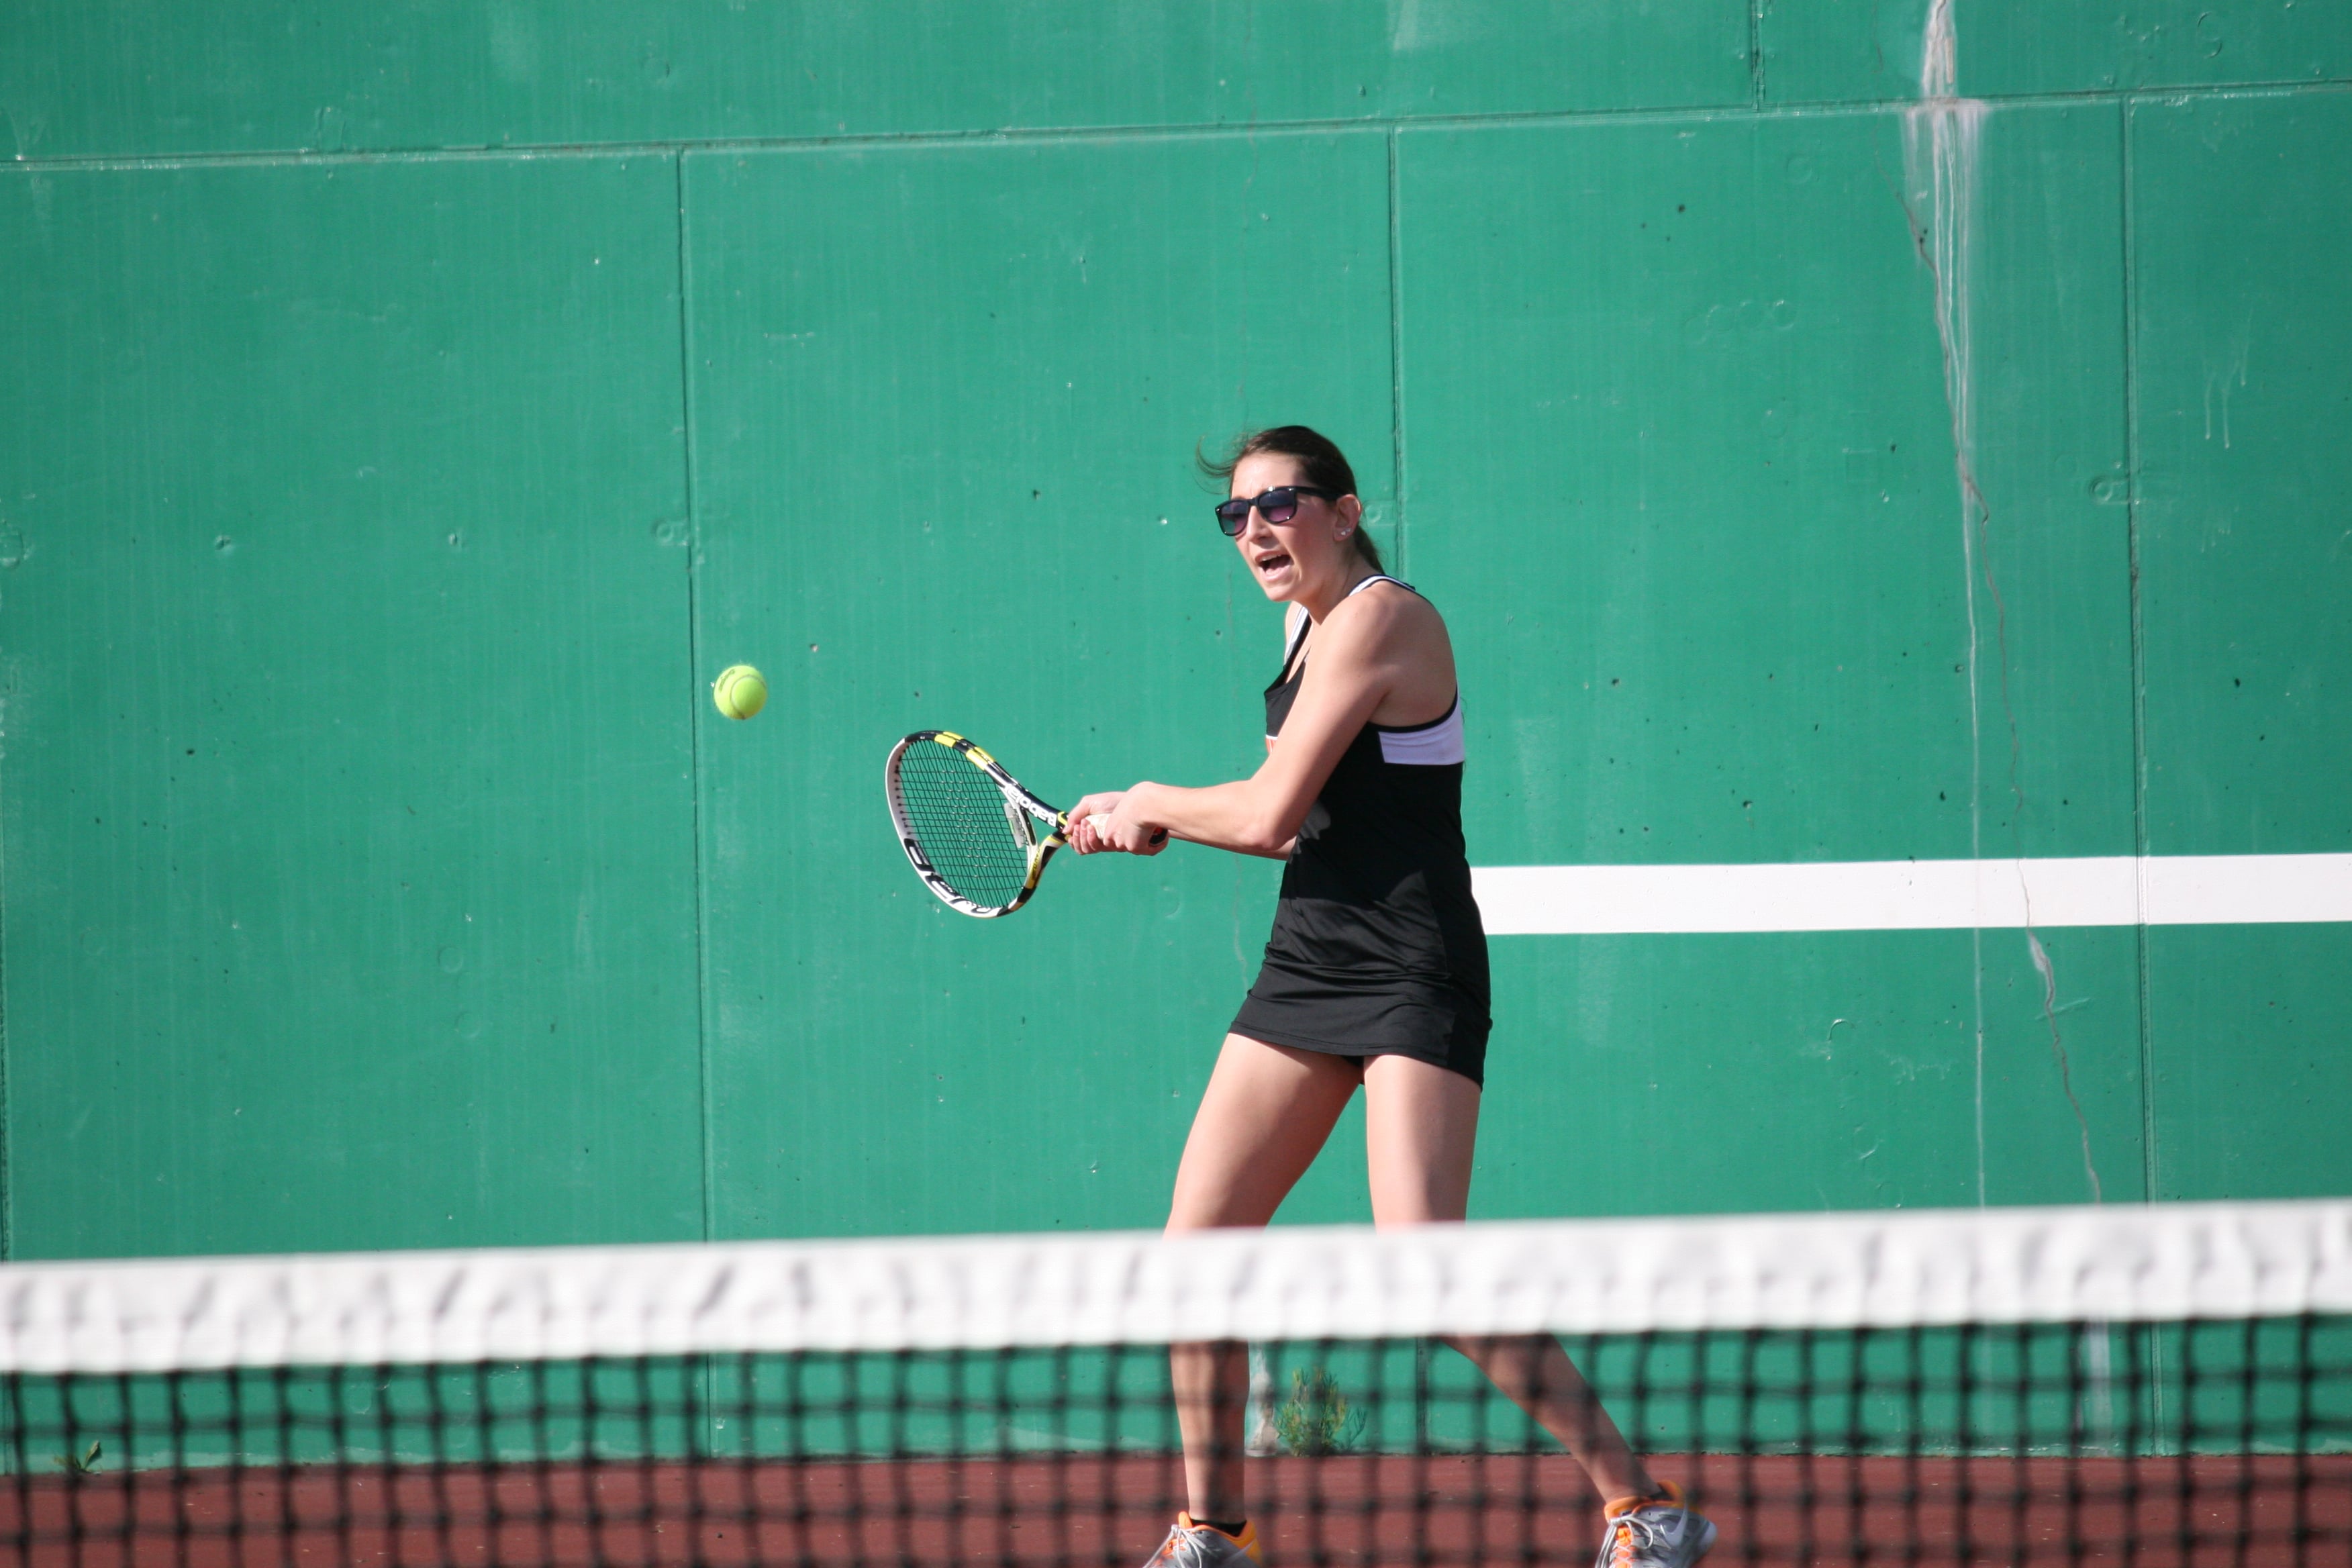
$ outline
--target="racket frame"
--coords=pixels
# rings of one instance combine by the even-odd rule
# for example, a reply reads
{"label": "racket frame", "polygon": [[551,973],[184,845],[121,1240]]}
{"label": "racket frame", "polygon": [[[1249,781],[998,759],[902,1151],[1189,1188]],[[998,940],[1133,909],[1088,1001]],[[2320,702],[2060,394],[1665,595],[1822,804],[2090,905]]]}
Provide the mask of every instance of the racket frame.
{"label": "racket frame", "polygon": [[[956,732],[931,729],[908,734],[893,747],[886,763],[886,794],[893,825],[910,865],[933,893],[955,910],[977,918],[999,918],[1019,910],[1035,891],[1045,865],[1055,850],[1067,845],[1068,816],[1048,804],[1014,779],[987,751]],[[999,908],[979,904],[957,893],[929,863],[910,826],[900,790],[900,758],[918,744],[939,744],[955,752],[995,784],[1004,798],[1006,817],[1015,838],[1026,850],[1028,860],[1024,884],[1012,901]],[[1049,829],[1042,837],[1035,832],[1039,824]]]}

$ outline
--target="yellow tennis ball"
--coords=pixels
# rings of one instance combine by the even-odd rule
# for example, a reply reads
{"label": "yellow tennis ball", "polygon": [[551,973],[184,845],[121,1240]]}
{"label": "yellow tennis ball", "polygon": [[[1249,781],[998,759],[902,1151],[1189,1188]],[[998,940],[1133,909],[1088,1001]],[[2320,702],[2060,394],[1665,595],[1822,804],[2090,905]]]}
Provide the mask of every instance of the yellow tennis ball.
{"label": "yellow tennis ball", "polygon": [[724,670],[713,684],[713,700],[719,711],[730,719],[740,721],[751,718],[764,707],[768,693],[764,679],[755,668],[748,665],[735,665]]}

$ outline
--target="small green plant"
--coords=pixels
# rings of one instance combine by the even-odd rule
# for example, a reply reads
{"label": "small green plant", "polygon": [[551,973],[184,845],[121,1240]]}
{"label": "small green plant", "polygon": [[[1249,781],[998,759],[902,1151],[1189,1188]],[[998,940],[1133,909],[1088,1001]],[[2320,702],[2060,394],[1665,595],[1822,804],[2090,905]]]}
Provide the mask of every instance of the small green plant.
{"label": "small green plant", "polygon": [[86,1450],[78,1456],[70,1451],[56,1458],[53,1461],[58,1468],[73,1477],[89,1476],[98,1473],[98,1466],[102,1454],[102,1445],[99,1440],[92,1440]]}
{"label": "small green plant", "polygon": [[1318,1366],[1292,1372],[1292,1394],[1276,1412],[1274,1424],[1276,1436],[1285,1451],[1298,1455],[1322,1455],[1344,1451],[1360,1436],[1364,1425],[1364,1412],[1352,1409],[1328,1370]]}

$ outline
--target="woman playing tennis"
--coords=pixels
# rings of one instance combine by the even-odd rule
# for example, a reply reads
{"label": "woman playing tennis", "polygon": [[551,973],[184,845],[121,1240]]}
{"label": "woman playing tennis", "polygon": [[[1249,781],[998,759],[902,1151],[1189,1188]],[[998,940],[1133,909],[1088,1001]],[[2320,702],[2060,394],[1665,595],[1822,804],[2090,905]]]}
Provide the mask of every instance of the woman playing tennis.
{"label": "woman playing tennis", "polygon": [[[1314,1159],[1357,1087],[1364,1089],[1371,1209],[1381,1226],[1465,1218],[1490,1018],[1487,956],[1460,826],[1464,734],[1454,662],[1442,616],[1409,585],[1382,573],[1347,459],[1324,436],[1295,425],[1250,434],[1211,472],[1229,482],[1217,519],[1269,599],[1287,605],[1285,663],[1265,693],[1267,759],[1249,779],[1198,789],[1148,783],[1087,796],[1069,812],[1076,852],[1157,853],[1160,835],[1286,861],[1277,910],[1260,973],[1226,1037],[1189,1134],[1175,1184],[1168,1230],[1264,1226]],[[1600,1564],[1681,1568],[1710,1547],[1716,1531],[1647,1472],[1554,1338],[1518,1336],[1452,1342],[1578,1459],[1609,1504]],[[1171,1355],[1190,1502],[1151,1564],[1192,1568],[1259,1561],[1243,1483],[1246,1347],[1227,1342],[1176,1345]]]}

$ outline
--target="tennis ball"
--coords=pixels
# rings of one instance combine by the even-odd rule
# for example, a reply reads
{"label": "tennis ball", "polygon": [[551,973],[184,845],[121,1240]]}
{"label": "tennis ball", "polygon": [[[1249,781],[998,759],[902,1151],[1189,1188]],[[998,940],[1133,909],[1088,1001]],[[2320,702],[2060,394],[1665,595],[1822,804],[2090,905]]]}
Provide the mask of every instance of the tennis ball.
{"label": "tennis ball", "polygon": [[740,721],[751,719],[764,707],[768,693],[764,679],[755,668],[748,665],[735,665],[724,670],[713,684],[713,700],[719,710],[728,718]]}

